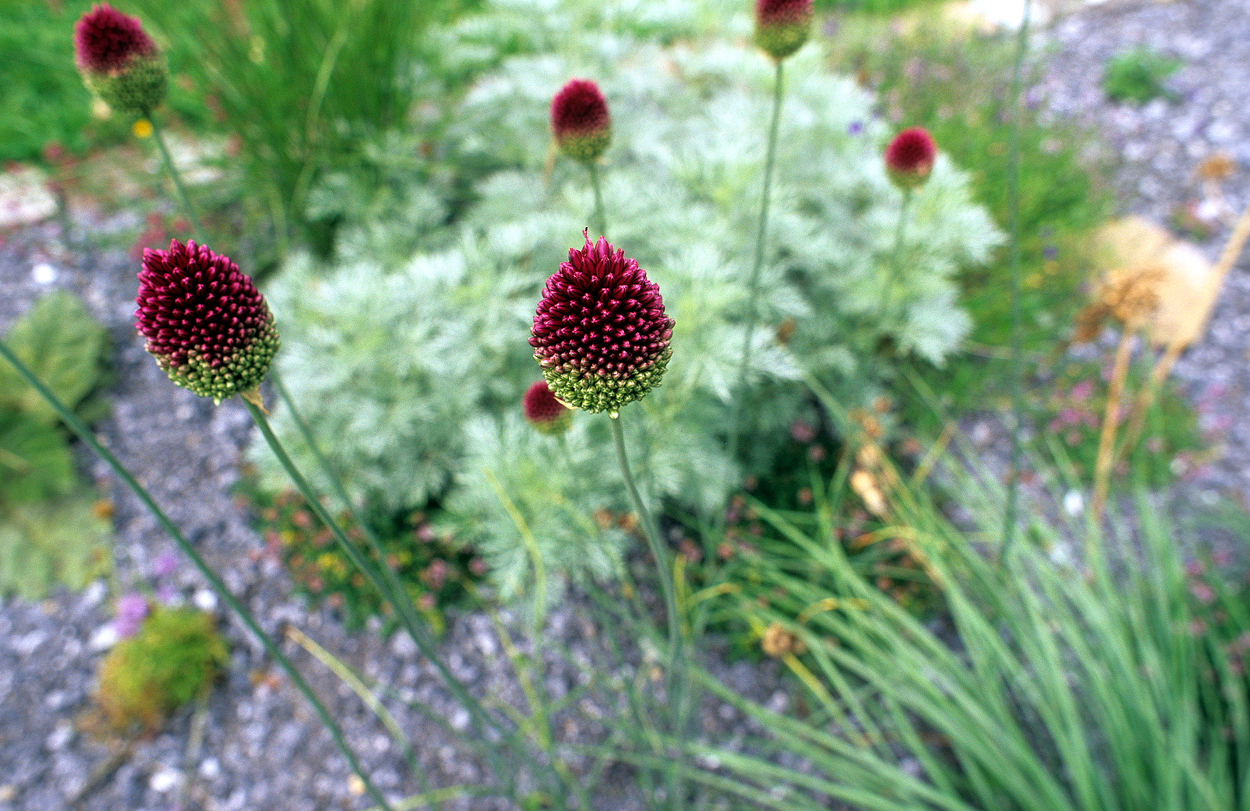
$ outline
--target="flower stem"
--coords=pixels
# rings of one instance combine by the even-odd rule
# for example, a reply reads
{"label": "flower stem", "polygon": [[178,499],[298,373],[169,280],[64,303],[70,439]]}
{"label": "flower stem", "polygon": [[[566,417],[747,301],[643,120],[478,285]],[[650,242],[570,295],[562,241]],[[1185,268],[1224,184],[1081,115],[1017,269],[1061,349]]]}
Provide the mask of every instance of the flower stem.
{"label": "flower stem", "polygon": [[1031,5],[1031,0],[1024,0],[1014,59],[1011,91],[1012,105],[1012,118],[1007,181],[1007,197],[1009,214],[1011,327],[1012,361],[1013,371],[1011,381],[1012,423],[1007,496],[1005,511],[1000,561],[1007,561],[1017,533],[1016,520],[1018,510],[1020,462],[1022,454],[1021,437],[1024,416],[1023,389],[1024,365],[1020,281],[1021,271],[1019,194],[1021,113],[1020,108],[1023,65],[1028,39]]}
{"label": "flower stem", "polygon": [[602,196],[600,179],[596,163],[590,160],[587,164],[593,190],[595,203],[594,216],[594,223],[597,228],[600,236],[606,236],[606,215]]}
{"label": "flower stem", "polygon": [[[772,182],[776,153],[784,85],[783,62],[777,59],[776,64],[772,114],[767,142],[760,213],[757,227],[756,244],[753,264],[748,286],[747,317],[737,379],[737,391],[732,401],[729,425],[728,452],[731,469],[737,455],[739,443],[739,432],[749,366],[751,361],[753,335],[758,321],[758,298],[765,248]],[[717,519],[716,527],[723,527],[723,515]]]}
{"label": "flower stem", "polygon": [[[667,696],[670,706],[680,708],[683,702],[680,692],[684,683],[683,637],[676,599],[673,570],[665,546],[661,543],[657,525],[642,500],[629,465],[620,415],[610,417],[611,430],[622,475],[631,501],[639,516],[643,532],[656,565],[666,610],[669,641],[669,665],[667,675]],[[684,746],[678,754],[675,769],[670,774],[670,808],[678,809],[684,806],[681,789],[685,764]],[[677,740],[685,743],[684,729],[673,729]]]}
{"label": "flower stem", "polygon": [[890,273],[883,291],[881,302],[878,308],[878,318],[882,326],[887,325],[887,317],[890,313],[890,297],[902,273],[902,258],[906,223],[908,211],[913,195],[913,189],[908,188],[903,191],[903,196],[895,236],[895,241],[891,259]]}
{"label": "flower stem", "polygon": [[68,428],[106,463],[171,536],[182,552],[200,572],[229,608],[261,642],[266,651],[281,667],[296,688],[310,704],[352,770],[362,781],[371,798],[382,808],[391,811],[392,807],[377,787],[373,784],[344,738],[342,731],[295,666],[268,634],[264,632],[250,612],[235,598],[226,585],[179,529],[157,504],[148,492],[109,450],[103,447],[88,427],[50,391],[47,386],[0,340],[0,353],[55,411]]}
{"label": "flower stem", "polygon": [[152,127],[153,137],[159,148],[162,155],[165,168],[173,183],[185,215],[190,223],[196,238],[200,244],[205,244],[204,233],[195,214],[188,195],[182,182],[181,177],[173,161],[164,139],[161,128],[154,116],[149,116],[148,120]]}
{"label": "flower stem", "polygon": [[[384,564],[385,555],[372,533],[366,531],[366,537],[380,562],[377,567],[370,563],[355,543],[351,541],[321,503],[315,492],[285,450],[262,410],[254,403],[244,400],[245,405],[268,444],[290,478],[324,526],[331,531],[340,547],[358,569],[394,609],[419,650],[438,670],[445,684],[470,714],[475,742],[483,741],[483,722],[505,735],[497,719],[492,718],[446,665],[428,635],[424,632],[408,595],[397,575]],[[501,763],[493,762],[498,777],[511,778],[511,770],[504,769]],[[328,469],[327,476],[336,483],[339,497],[346,500],[346,494]],[[495,747],[488,746],[483,749],[493,761],[496,757]],[[378,569],[385,571],[387,576],[380,575]],[[312,448],[311,435],[306,435]]]}

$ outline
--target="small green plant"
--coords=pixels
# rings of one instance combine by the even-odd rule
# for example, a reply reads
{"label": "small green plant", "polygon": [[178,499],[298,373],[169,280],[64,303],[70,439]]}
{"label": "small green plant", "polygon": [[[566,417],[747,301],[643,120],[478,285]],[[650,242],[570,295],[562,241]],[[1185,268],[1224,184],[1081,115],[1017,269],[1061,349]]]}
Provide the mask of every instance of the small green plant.
{"label": "small green plant", "polygon": [[1183,62],[1179,58],[1166,56],[1143,46],[1116,54],[1106,64],[1102,85],[1105,94],[1113,101],[1122,102],[1129,101],[1140,104],[1159,98],[1165,98],[1171,101],[1179,99],[1176,92],[1166,87],[1165,81],[1182,66]]}
{"label": "small green plant", "polygon": [[170,713],[199,696],[208,689],[229,659],[228,647],[215,626],[212,616],[197,609],[188,608],[154,607],[135,634],[119,641],[103,659],[99,667],[96,703],[109,726],[116,732],[155,731]]}
{"label": "small green plant", "polygon": [[[21,380],[11,365],[0,362],[0,593],[15,592],[31,600],[43,597],[57,584],[78,590],[111,569],[108,541],[109,526],[95,506],[91,491],[79,481],[68,440],[55,412]],[[86,417],[99,412],[99,404],[89,396],[100,385],[105,369],[106,334],[72,295],[54,292],[42,298],[12,326],[3,339],[22,360],[41,374],[54,392]]]}

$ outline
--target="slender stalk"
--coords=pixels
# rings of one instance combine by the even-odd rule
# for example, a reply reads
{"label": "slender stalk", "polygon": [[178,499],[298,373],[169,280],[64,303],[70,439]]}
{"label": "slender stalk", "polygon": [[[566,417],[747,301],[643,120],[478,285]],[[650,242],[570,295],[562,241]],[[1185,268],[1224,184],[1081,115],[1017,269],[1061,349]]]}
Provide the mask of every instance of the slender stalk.
{"label": "slender stalk", "polygon": [[[381,562],[377,568],[362,554],[358,546],[350,540],[321,503],[315,492],[282,446],[263,412],[256,404],[244,399],[245,405],[269,446],[290,478],[324,526],[330,530],[340,547],[352,562],[396,611],[414,643],[439,672],[446,686],[470,714],[475,741],[483,741],[483,722],[502,734],[507,734],[498,721],[489,714],[450,670],[421,626],[406,591],[393,571],[384,565],[385,556],[378,546],[373,550]],[[480,747],[491,761],[497,776],[511,779],[511,770],[502,768],[495,746]],[[379,568],[386,572],[386,577],[378,573]]]}
{"label": "slender stalk", "polygon": [[155,116],[151,116],[148,120],[152,127],[152,134],[161,152],[166,170],[172,180],[184,213],[191,225],[196,238],[201,244],[205,243],[203,231],[199,224],[179,173],[173,161]]}
{"label": "slender stalk", "polygon": [[[679,694],[684,686],[684,661],[682,651],[683,640],[678,613],[672,567],[666,549],[660,540],[658,526],[640,496],[629,464],[620,417],[612,416],[610,421],[617,457],[630,499],[639,516],[643,531],[656,564],[666,610],[669,641],[669,664],[666,682],[668,699],[671,704],[680,708],[683,702]],[[675,769],[670,774],[670,808],[677,809],[684,807],[682,791],[686,755],[684,729],[674,729],[675,737],[681,744]]]}
{"label": "slender stalk", "polygon": [[[783,62],[777,59],[776,65],[772,114],[767,142],[760,214],[757,227],[756,246],[748,290],[747,318],[737,381],[737,392],[733,399],[729,424],[728,453],[731,466],[738,452],[740,425],[748,371],[751,359],[753,334],[758,320],[758,298],[765,248],[772,182],[773,178],[784,85]],[[717,528],[723,527],[724,515],[717,517]]]}
{"label": "slender stalk", "polygon": [[89,428],[50,391],[47,386],[0,340],[0,353],[35,390],[50,404],[67,427],[111,468],[123,483],[143,504],[170,535],[183,553],[201,573],[227,606],[261,642],[266,651],[281,667],[296,688],[310,704],[352,770],[362,781],[371,798],[383,809],[391,809],[390,805],[365,772],[333,718],[291,661],[262,629],[252,615],[232,594],[224,582],[199,554],[192,544],[158,505],[147,491],[112,453],[101,445]]}
{"label": "slender stalk", "polygon": [[903,191],[903,195],[898,222],[896,228],[894,247],[891,259],[891,270],[884,287],[881,302],[878,308],[878,318],[883,326],[886,322],[890,307],[890,297],[894,288],[902,274],[902,256],[908,210],[913,196],[913,189],[908,188]]}
{"label": "slender stalk", "polygon": [[607,225],[599,175],[596,162],[590,161],[587,165],[594,194],[595,205],[594,214],[594,224],[598,230],[599,234],[606,237]]}
{"label": "slender stalk", "polygon": [[1010,277],[1012,364],[1013,371],[1011,379],[1012,429],[1009,463],[1007,500],[1004,512],[1003,537],[1000,560],[1005,561],[1010,554],[1016,535],[1016,520],[1018,509],[1020,464],[1022,453],[1021,432],[1024,416],[1023,390],[1024,382],[1023,340],[1020,283],[1021,272],[1019,195],[1021,111],[1020,106],[1024,57],[1027,47],[1031,7],[1031,0],[1024,0],[1021,22],[1017,37],[1013,68],[1011,97],[1012,101],[1012,120],[1007,178],[1008,209],[1010,248]]}

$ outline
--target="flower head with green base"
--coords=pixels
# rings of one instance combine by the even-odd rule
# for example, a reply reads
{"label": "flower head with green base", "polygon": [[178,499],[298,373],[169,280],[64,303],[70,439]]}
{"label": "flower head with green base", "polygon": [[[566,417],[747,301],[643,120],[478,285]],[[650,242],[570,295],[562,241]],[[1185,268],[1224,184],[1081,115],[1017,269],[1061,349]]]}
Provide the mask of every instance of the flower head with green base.
{"label": "flower head with green base", "polygon": [[75,63],[90,91],[119,113],[146,118],[163,99],[166,92],[168,75],[166,66],[155,44],[144,31],[139,20],[117,11],[104,2],[95,6],[77,21],[74,35]]}
{"label": "flower head with green base", "polygon": [[136,327],[146,340],[145,348],[175,383],[218,402],[237,393],[258,403],[257,388],[269,369],[280,342],[269,307],[253,283],[230,259],[190,240],[184,245],[173,239],[168,250],[145,249],[137,298]]}
{"label": "flower head with green base", "polygon": [[887,171],[892,182],[899,188],[903,190],[913,189],[924,184],[932,170],[936,157],[936,146],[930,134],[923,127],[913,127],[899,132],[891,141],[885,150],[884,157]]}
{"label": "flower head with green base", "polygon": [[813,16],[812,0],[755,0],[755,43],[774,59],[779,61],[795,53],[808,40]]}
{"label": "flower head with green base", "polygon": [[526,419],[534,429],[542,433],[555,436],[565,433],[572,425],[572,410],[558,399],[551,391],[545,379],[534,382],[527,390],[522,399],[522,407]]}
{"label": "flower head with green base", "polygon": [[567,156],[584,163],[592,162],[601,156],[611,141],[611,122],[606,100],[595,83],[588,80],[572,79],[556,94],[551,103],[551,127],[558,146]]}
{"label": "flower head with green base", "polygon": [[534,318],[530,342],[552,394],[567,405],[594,413],[607,411],[614,416],[622,406],[639,399],[660,383],[672,353],[670,342],[674,322],[666,316],[658,286],[649,280],[635,260],[614,249],[602,235],[593,246],[584,231],[585,245],[580,249],[570,249],[568,258],[548,280]]}

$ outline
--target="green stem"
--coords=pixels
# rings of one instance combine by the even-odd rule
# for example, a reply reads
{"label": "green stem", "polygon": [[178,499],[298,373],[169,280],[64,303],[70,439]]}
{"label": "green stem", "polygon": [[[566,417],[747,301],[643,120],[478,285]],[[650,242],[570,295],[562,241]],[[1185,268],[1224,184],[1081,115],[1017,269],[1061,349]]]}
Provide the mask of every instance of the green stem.
{"label": "green stem", "polygon": [[[767,143],[760,214],[757,229],[755,254],[748,286],[747,316],[744,338],[737,379],[737,390],[732,402],[729,425],[728,452],[731,470],[738,452],[740,427],[749,366],[751,360],[753,335],[758,321],[758,297],[764,257],[770,201],[784,85],[783,64],[779,59],[776,66],[772,113]],[[718,529],[724,526],[724,511],[715,522]]]}
{"label": "green stem", "polygon": [[[474,742],[484,741],[482,723],[486,723],[502,734],[507,734],[448,668],[422,627],[406,591],[395,574],[385,563],[385,554],[377,544],[371,547],[381,563],[375,568],[347,536],[321,503],[314,490],[299,470],[275,434],[264,412],[253,403],[243,398],[244,403],[260,431],[289,477],[323,525],[331,531],[339,546],[382,596],[396,611],[402,623],[419,650],[438,670],[446,686],[469,712],[473,725]],[[513,775],[496,760],[498,754],[493,746],[482,747],[490,759],[497,776],[510,780]],[[329,479],[335,481],[341,497],[346,495],[328,470]],[[367,532],[366,537],[371,544],[376,544],[375,536]],[[378,573],[378,567],[387,573],[385,577]]]}
{"label": "green stem", "polygon": [[890,272],[883,290],[882,298],[878,310],[878,316],[881,326],[887,326],[887,317],[890,313],[890,297],[902,274],[902,258],[906,223],[908,211],[913,195],[913,189],[909,188],[904,190],[895,236]]}
{"label": "green stem", "polygon": [[1006,561],[1010,553],[1016,536],[1021,448],[1021,432],[1024,416],[1023,390],[1024,386],[1024,368],[1020,280],[1021,270],[1019,193],[1021,112],[1020,105],[1024,56],[1027,46],[1031,6],[1031,0],[1025,0],[1017,38],[1012,80],[1012,120],[1007,180],[1007,193],[1010,246],[1010,276],[1012,364],[1013,370],[1011,381],[1012,423],[1007,500],[1005,508],[1002,546],[1000,560]]}
{"label": "green stem", "polygon": [[147,118],[152,127],[152,134],[161,152],[166,170],[172,180],[184,212],[190,223],[196,238],[200,244],[205,244],[204,233],[199,224],[180,176],[165,142],[161,129],[154,115]]}
{"label": "green stem", "polygon": [[594,195],[595,204],[594,215],[594,223],[598,230],[599,234],[606,237],[606,217],[597,165],[592,161],[587,163]]}
{"label": "green stem", "polygon": [[[610,423],[620,469],[631,501],[638,514],[648,545],[656,564],[666,610],[669,641],[669,664],[666,683],[668,699],[674,707],[680,707],[682,703],[680,693],[684,684],[683,636],[681,629],[675,590],[673,569],[666,549],[661,542],[657,524],[642,500],[629,465],[620,416],[611,416]],[[684,805],[681,789],[684,779],[685,754],[684,745],[678,755],[675,771],[670,774],[670,808],[679,809]],[[684,743],[684,730],[675,728],[676,738]]]}
{"label": "green stem", "polygon": [[174,540],[182,552],[200,572],[223,601],[259,640],[267,652],[283,670],[296,688],[310,704],[352,770],[362,781],[371,798],[382,808],[390,811],[391,806],[366,774],[333,718],[291,661],[262,629],[248,610],[235,598],[226,585],[143,487],[112,453],[102,446],[88,427],[51,392],[46,385],[0,340],[0,353],[35,390],[48,402],[71,431],[109,465],[125,486],[136,496]]}

